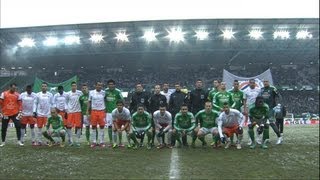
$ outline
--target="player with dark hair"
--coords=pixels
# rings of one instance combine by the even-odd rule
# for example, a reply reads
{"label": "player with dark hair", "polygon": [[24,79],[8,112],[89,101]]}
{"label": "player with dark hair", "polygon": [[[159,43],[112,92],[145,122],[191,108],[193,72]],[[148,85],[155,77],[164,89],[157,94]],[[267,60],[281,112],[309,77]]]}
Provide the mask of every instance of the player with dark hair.
{"label": "player with dark hair", "polygon": [[129,137],[132,139],[135,144],[133,147],[133,148],[137,148],[139,144],[137,140],[137,138],[141,139],[140,146],[141,148],[143,145],[143,140],[146,133],[148,140],[147,145],[147,149],[151,149],[151,141],[152,135],[150,131],[151,125],[151,115],[147,112],[146,112],[143,104],[138,104],[137,106],[137,110],[132,116],[132,121],[131,121],[133,133],[130,133]]}
{"label": "player with dark hair", "polygon": [[222,143],[223,142],[227,141],[226,142],[225,148],[229,148],[231,144],[230,136],[231,138],[234,134],[236,134],[238,139],[236,145],[237,149],[241,149],[241,142],[243,135],[243,130],[244,120],[243,116],[241,112],[235,109],[231,109],[229,104],[226,101],[223,105],[223,112],[219,115],[218,124],[218,129]]}
{"label": "player with dark hair", "polygon": [[[110,145],[112,144],[115,131],[114,132],[112,127],[113,125],[113,121],[112,114],[113,110],[117,108],[117,103],[119,100],[123,100],[123,97],[120,89],[116,88],[116,83],[113,79],[109,79],[107,82],[107,86],[108,86],[105,90],[105,95],[106,113],[106,125],[108,129],[108,134],[110,142],[109,146]],[[118,132],[119,140],[121,142],[122,142],[122,136],[122,132]],[[118,145],[122,147],[124,145],[121,143],[120,144]]]}
{"label": "player with dark hair", "polygon": [[144,91],[142,83],[137,83],[136,85],[136,89],[132,96],[130,100],[130,105],[129,109],[132,115],[137,109],[137,105],[139,104],[143,104],[145,108],[144,110],[147,111],[149,111],[149,102],[150,96],[149,92]]}
{"label": "player with dark hair", "polygon": [[[79,90],[77,90],[77,84],[76,82],[72,82],[71,85],[71,91],[67,92],[67,106],[68,106],[67,110],[68,114],[67,123],[66,128],[67,126],[67,131],[69,146],[71,146],[75,145],[77,147],[81,146],[80,145],[81,130],[82,126],[81,120],[82,118],[80,100],[79,102],[81,95],[82,97],[82,92]],[[72,128],[75,128],[76,132],[76,139],[75,144],[73,144],[72,132]]]}
{"label": "player with dark hair", "polygon": [[[182,145],[186,147],[188,146],[187,142],[186,141],[186,136],[189,135],[194,139],[196,135],[196,133],[194,130],[196,126],[196,121],[192,113],[190,112],[188,112],[188,108],[187,104],[182,104],[180,110],[180,112],[176,114],[174,122],[173,137],[177,140],[179,144],[178,147],[182,147]],[[182,136],[182,142],[181,139],[180,139]]]}
{"label": "player with dark hair", "polygon": [[48,83],[44,82],[42,82],[41,87],[41,92],[38,92],[37,95],[33,112],[34,112],[34,117],[38,118],[37,119],[38,134],[37,135],[38,140],[37,141],[37,145],[41,146],[42,144],[42,127],[46,125],[47,123],[48,116],[50,115],[50,110],[53,106],[53,94],[47,91],[48,85]]}
{"label": "player with dark hair", "polygon": [[264,102],[264,98],[260,96],[259,95],[256,99],[255,103],[250,106],[249,109],[249,118],[250,118],[248,122],[248,132],[251,139],[252,144],[250,146],[251,149],[255,148],[256,144],[254,136],[254,128],[257,124],[258,126],[258,133],[263,133],[263,139],[262,148],[266,149],[267,148],[268,148],[267,144],[266,144],[269,138],[269,108],[267,104],[265,103]]}
{"label": "player with dark hair", "polygon": [[21,142],[24,143],[24,135],[26,131],[26,127],[28,123],[29,124],[31,131],[31,137],[33,147],[35,144],[36,146],[35,137],[35,132],[34,128],[36,123],[36,119],[33,116],[33,109],[35,109],[34,104],[35,106],[36,95],[33,91],[32,93],[32,87],[31,85],[27,85],[26,87],[26,91],[20,94],[19,99],[21,100],[22,104],[22,110],[21,129]]}
{"label": "player with dark hair", "polygon": [[88,112],[88,109],[89,93],[87,84],[83,84],[82,87],[82,94],[79,98],[80,105],[81,109],[82,117],[82,123],[81,128],[84,124],[85,126],[85,133],[87,144],[90,145],[90,114],[86,113]]}
{"label": "player with dark hair", "polygon": [[[260,89],[262,90],[261,91],[259,95],[263,97],[264,101],[269,107],[269,117],[272,117],[273,109],[276,105],[276,98],[281,98],[276,88],[275,87],[270,85],[269,80],[265,79],[266,80],[263,80],[264,87]],[[270,118],[269,121],[270,121],[270,125],[276,134],[278,138],[276,144],[281,144],[282,142],[282,138],[280,133],[279,130],[275,124],[274,119],[275,118]]]}
{"label": "player with dark hair", "polygon": [[160,149],[165,147],[166,145],[163,139],[164,139],[164,135],[167,133],[168,135],[167,144],[169,148],[172,148],[171,144],[172,128],[172,118],[171,113],[166,110],[166,104],[160,104],[159,110],[155,111],[153,114],[153,122],[154,120],[156,134],[159,144],[158,148]]}
{"label": "player with dark hair", "polygon": [[121,145],[122,145],[122,139],[119,139],[119,144],[117,144],[117,136],[119,133],[119,138],[124,130],[125,131],[128,142],[128,147],[130,147],[130,140],[129,136],[130,132],[130,127],[131,115],[129,109],[126,108],[125,109],[123,100],[118,100],[116,103],[117,107],[112,111],[113,132],[113,146],[111,147],[115,148]]}
{"label": "player with dark hair", "polygon": [[[99,146],[103,148],[105,147],[104,137],[105,117],[106,116],[105,111],[105,93],[103,89],[102,91],[102,86],[103,86],[102,82],[98,81],[95,86],[95,90],[91,90],[89,93],[89,97],[87,115],[90,111],[90,122],[92,129],[92,134],[91,138],[92,138],[91,148],[95,148],[98,144],[97,143],[98,138],[97,138],[100,134],[100,141]],[[98,133],[97,128],[98,124],[100,129]],[[99,134],[99,135],[96,134],[100,133]]]}
{"label": "player with dark hair", "polygon": [[[150,101],[150,112],[153,116],[153,113],[159,109],[160,104],[167,106],[167,100],[165,96],[160,93],[160,84],[159,86],[158,84],[154,86],[154,94],[151,96]],[[154,141],[156,133],[155,125],[154,120],[154,118],[152,118],[152,140],[151,145],[154,146]]]}
{"label": "player with dark hair", "polygon": [[21,102],[19,99],[19,94],[16,90],[16,84],[12,83],[10,86],[9,90],[2,92],[0,96],[0,119],[2,119],[1,138],[2,142],[0,145],[0,147],[4,146],[6,138],[8,125],[10,120],[12,120],[15,126],[18,141],[18,145],[23,146],[24,144],[20,141],[21,135],[21,126],[20,119],[22,114],[21,107]]}

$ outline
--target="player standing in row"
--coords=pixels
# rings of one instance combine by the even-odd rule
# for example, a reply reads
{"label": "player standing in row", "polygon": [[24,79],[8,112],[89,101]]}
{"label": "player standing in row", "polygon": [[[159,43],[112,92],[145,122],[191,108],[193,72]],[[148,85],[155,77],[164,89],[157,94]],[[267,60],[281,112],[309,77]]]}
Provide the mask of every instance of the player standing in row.
{"label": "player standing in row", "polygon": [[90,145],[90,113],[89,115],[88,111],[89,93],[87,84],[83,84],[82,87],[82,94],[79,99],[81,108],[82,118],[82,123],[81,127],[82,127],[84,123],[85,126],[85,133],[87,144]]}
{"label": "player standing in row", "polygon": [[213,98],[213,103],[214,109],[220,112],[224,111],[223,110],[223,106],[226,101],[229,105],[230,107],[233,103],[232,97],[231,93],[226,91],[226,84],[225,82],[221,82],[220,87],[220,91],[215,94]]}
{"label": "player standing in row", "polygon": [[241,142],[243,135],[243,130],[244,120],[245,120],[241,112],[235,109],[230,109],[229,106],[230,106],[226,101],[223,105],[223,111],[220,115],[218,121],[218,127],[220,138],[221,138],[223,143],[226,139],[226,143],[225,148],[229,148],[231,144],[231,140],[230,137],[232,137],[234,133],[235,134],[237,135],[237,141],[236,145],[237,149],[241,149]]}
{"label": "player standing in row", "polygon": [[64,126],[67,128],[67,111],[68,107],[67,102],[67,94],[64,90],[63,86],[58,86],[58,93],[55,94],[53,98],[53,107],[55,107],[58,114],[62,117]]}
{"label": "player standing in row", "polygon": [[[211,134],[214,139],[214,143],[217,144],[217,140],[219,139],[219,135],[217,127],[217,120],[219,116],[218,112],[212,109],[212,103],[208,101],[206,102],[205,103],[205,109],[201,110],[195,115],[196,123],[196,124],[200,124],[200,128],[197,134],[198,139],[201,141],[203,146],[207,146],[207,142],[205,141],[205,137],[207,134]],[[192,142],[192,146],[195,146],[194,141]]]}
{"label": "player standing in row", "polygon": [[155,125],[155,129],[158,142],[159,142],[159,145],[160,146],[156,147],[160,149],[165,147],[166,145],[163,139],[164,135],[167,133],[168,133],[167,140],[167,144],[169,148],[172,148],[171,144],[172,128],[172,118],[171,113],[166,110],[166,104],[160,104],[159,106],[159,110],[155,111],[153,114],[153,120]]}
{"label": "player standing in row", "polygon": [[21,135],[21,126],[20,122],[21,114],[21,102],[19,99],[19,94],[16,90],[16,84],[12,83],[14,84],[10,84],[10,86],[9,90],[2,92],[0,98],[0,119],[2,119],[1,136],[2,144],[1,142],[0,147],[4,146],[5,144],[6,137],[8,125],[10,120],[12,120],[15,126],[18,141],[18,145],[23,146],[24,144],[20,141]]}
{"label": "player standing in row", "polygon": [[215,94],[219,92],[220,91],[220,87],[221,81],[219,80],[214,80],[213,83],[213,88],[209,91],[208,96],[208,100],[213,103],[214,98]]}
{"label": "player standing in row", "polygon": [[140,147],[144,146],[143,145],[143,140],[146,133],[148,140],[147,145],[147,149],[151,149],[151,137],[152,135],[150,131],[151,125],[151,115],[147,112],[145,111],[144,106],[145,105],[139,104],[137,106],[137,112],[135,112],[132,116],[132,133],[130,134],[130,138],[132,139],[135,144],[134,148],[137,148],[139,144],[137,140],[137,138],[140,138],[141,140]]}
{"label": "player standing in row", "polygon": [[169,90],[169,84],[167,83],[163,83],[162,91],[160,93],[165,96],[167,100],[167,104],[169,104],[171,92]]}
{"label": "player standing in row", "polygon": [[[247,114],[246,99],[245,93],[239,89],[239,82],[238,80],[234,80],[233,84],[233,88],[227,92],[230,92],[232,96],[233,103],[230,107],[230,108],[238,110],[238,111],[244,113],[242,114]],[[234,136],[233,135],[229,138],[231,139],[231,144],[233,144],[233,140]],[[245,118],[244,115],[243,118]]]}
{"label": "player standing in row", "polygon": [[21,130],[21,142],[24,143],[24,135],[26,131],[26,126],[29,124],[31,131],[31,135],[32,145],[34,146],[36,145],[35,138],[35,132],[34,127],[36,123],[36,119],[33,116],[33,111],[35,103],[37,97],[35,93],[33,92],[32,91],[32,87],[31,85],[27,85],[26,87],[26,91],[20,94],[19,100],[20,99],[22,103],[22,111]]}
{"label": "player standing in row", "polygon": [[[112,140],[114,136],[113,132],[114,133],[115,133],[112,128],[113,122],[112,123],[113,118],[112,117],[112,113],[115,108],[117,108],[117,103],[119,100],[123,100],[123,97],[120,90],[115,87],[115,85],[116,85],[114,80],[111,79],[107,81],[107,86],[109,87],[105,89],[105,94],[106,114],[106,125],[108,129],[108,133],[110,142],[110,146],[111,145],[113,141]],[[119,135],[119,146],[123,146],[122,141],[122,133],[120,130],[117,134]]]}
{"label": "player standing in row", "polygon": [[[276,98],[281,98],[277,90],[274,86],[270,86],[269,82],[270,81],[265,79],[263,82],[264,86],[262,89],[261,87],[261,91],[259,95],[263,97],[264,101],[269,107],[269,117],[272,117],[272,113],[273,109],[276,105]],[[270,127],[271,126],[273,130],[276,134],[278,138],[276,144],[281,144],[282,142],[282,138],[280,134],[279,130],[275,124],[274,119],[275,118],[271,118],[269,119],[270,123]]]}
{"label": "player standing in row", "polygon": [[34,112],[34,117],[38,118],[37,119],[37,123],[38,131],[37,136],[38,140],[37,141],[37,145],[42,145],[42,127],[46,125],[47,123],[48,116],[50,115],[50,110],[53,106],[53,97],[52,93],[48,92],[47,91],[48,85],[46,82],[42,82],[41,87],[41,92],[38,92],[37,95],[34,108],[35,108],[33,112]]}
{"label": "player standing in row", "polygon": [[[244,93],[246,97],[246,103],[247,107],[246,107],[248,112],[245,115],[246,120],[244,121],[249,122],[250,120],[248,115],[249,111],[249,107],[255,104],[256,98],[259,94],[261,90],[256,84],[255,79],[250,79],[249,82],[249,87],[244,90]],[[257,132],[257,137],[256,142],[260,144],[261,144],[261,138],[259,134]],[[250,145],[252,144],[251,139],[249,136],[249,140],[248,145]]]}
{"label": "player standing in row", "polygon": [[[130,145],[130,137],[129,139],[130,129],[131,115],[129,109],[126,108],[125,109],[123,100],[119,100],[116,102],[116,106],[117,106],[112,112],[113,131],[113,146],[111,147],[115,148],[119,146],[122,145],[122,141],[120,138],[122,134],[123,131],[126,131],[126,135],[128,142],[128,147],[132,147]],[[119,135],[119,145],[117,143],[117,135]]]}
{"label": "player standing in row", "polygon": [[95,90],[91,90],[89,94],[88,110],[87,115],[91,110],[91,121],[90,121],[92,128],[92,142],[91,147],[93,148],[97,146],[97,133],[98,133],[97,129],[97,125],[99,125],[100,131],[99,130],[100,140],[100,147],[105,147],[104,137],[105,117],[106,117],[105,110],[105,92],[102,88],[102,82],[96,82],[96,85]]}
{"label": "player standing in row", "polygon": [[[174,122],[173,137],[177,140],[179,144],[178,147],[182,147],[182,145],[186,147],[188,146],[187,142],[183,140],[185,139],[186,140],[187,139],[186,136],[189,135],[194,139],[194,136],[196,136],[196,132],[194,130],[196,126],[196,121],[192,113],[188,111],[188,107],[186,104],[182,104],[181,106],[181,110],[180,112],[176,114]],[[182,142],[180,138],[180,137],[182,136]]]}
{"label": "player standing in row", "polygon": [[[176,83],[175,84],[175,92],[173,92],[170,96],[169,107],[169,111],[174,119],[175,118],[176,114],[179,113],[182,104],[185,104],[186,100],[186,96],[187,97],[185,93],[181,91],[181,86],[179,82],[178,82]],[[175,138],[172,138],[172,140],[171,145],[174,146],[175,144]],[[183,140],[186,144],[187,139],[183,139]],[[172,124],[173,129],[174,128],[174,124]],[[186,136],[183,136],[183,138],[186,138]],[[174,121],[171,122],[174,123]]]}
{"label": "player standing in row", "polygon": [[[69,147],[70,146],[74,145],[78,147],[80,146],[81,129],[82,125],[81,120],[81,107],[80,102],[79,100],[82,95],[82,92],[79,90],[77,90],[77,86],[76,82],[72,82],[71,85],[71,91],[67,92],[67,103],[68,109],[67,107],[68,112],[67,125],[67,131]],[[76,132],[76,142],[77,143],[73,144],[72,132],[72,128],[75,128]]]}
{"label": "player standing in row", "polygon": [[[162,104],[166,106],[167,106],[167,100],[165,96],[161,94],[160,93],[160,85],[155,85],[154,88],[154,94],[151,96],[150,101],[150,111],[153,116],[153,113],[159,109],[161,103]],[[151,145],[154,146],[154,141],[156,133],[155,126],[154,118],[152,118],[152,138]]]}

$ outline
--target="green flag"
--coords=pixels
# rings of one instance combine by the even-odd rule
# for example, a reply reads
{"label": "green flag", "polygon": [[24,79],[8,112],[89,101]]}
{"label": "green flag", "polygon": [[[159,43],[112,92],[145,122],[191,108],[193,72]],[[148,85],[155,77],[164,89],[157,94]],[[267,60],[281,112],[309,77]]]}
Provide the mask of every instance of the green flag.
{"label": "green flag", "polygon": [[[71,78],[70,79],[60,83],[51,83],[47,82],[48,83],[48,92],[52,92],[50,93],[55,94],[57,91],[57,87],[61,85],[62,86],[64,87],[64,91],[66,91],[66,92],[71,90],[71,84],[74,80],[74,82],[78,82],[78,80],[77,76],[75,76]],[[43,82],[46,82],[46,81],[43,80],[36,77],[34,82],[33,91],[36,92],[36,93],[41,91],[41,86]]]}

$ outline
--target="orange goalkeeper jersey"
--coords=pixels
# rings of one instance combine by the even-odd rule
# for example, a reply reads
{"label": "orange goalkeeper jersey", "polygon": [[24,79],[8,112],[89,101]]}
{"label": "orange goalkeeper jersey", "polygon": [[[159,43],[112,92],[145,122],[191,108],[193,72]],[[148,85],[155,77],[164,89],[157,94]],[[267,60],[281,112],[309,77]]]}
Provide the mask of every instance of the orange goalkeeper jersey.
{"label": "orange goalkeeper jersey", "polygon": [[6,116],[11,116],[17,114],[21,109],[21,101],[18,100],[19,96],[19,93],[16,92],[12,93],[10,91],[6,91],[2,93],[1,94],[0,99],[0,103],[3,115]]}

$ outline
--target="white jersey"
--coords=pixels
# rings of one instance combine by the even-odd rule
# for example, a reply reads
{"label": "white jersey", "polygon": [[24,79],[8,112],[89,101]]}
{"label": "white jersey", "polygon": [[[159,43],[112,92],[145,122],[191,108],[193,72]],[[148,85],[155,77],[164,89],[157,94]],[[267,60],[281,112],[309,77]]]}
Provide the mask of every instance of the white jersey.
{"label": "white jersey", "polygon": [[105,110],[105,91],[103,90],[99,91],[99,92],[95,90],[91,90],[89,94],[89,101],[91,101],[91,109],[94,110]]}
{"label": "white jersey", "polygon": [[246,100],[248,108],[250,105],[255,103],[256,98],[259,94],[260,92],[260,88],[256,87],[253,89],[252,90],[249,86],[248,88],[244,90],[244,94],[245,94],[247,101]]}
{"label": "white jersey", "polygon": [[70,113],[81,112],[81,107],[80,102],[79,100],[83,93],[81,91],[77,90],[74,92],[71,91],[67,92],[67,105],[68,109],[67,107],[68,113]]}
{"label": "white jersey", "polygon": [[35,106],[35,102],[37,97],[36,93],[32,92],[31,93],[31,94],[26,93],[28,92],[24,92],[20,94],[19,99],[20,101],[21,99],[22,105],[22,115],[25,116],[33,116],[34,109],[37,109],[33,106]]}
{"label": "white jersey", "polygon": [[222,137],[223,137],[222,131],[222,127],[230,127],[239,126],[243,127],[244,121],[245,120],[242,113],[239,111],[235,109],[230,109],[229,113],[227,114],[224,112],[223,112],[219,115],[218,122],[218,130],[221,138]]}
{"label": "white jersey", "polygon": [[225,127],[230,127],[239,126],[237,125],[243,126],[243,122],[244,118],[243,119],[243,114],[239,111],[235,109],[230,109],[229,113],[227,114],[224,112],[222,112],[219,116],[218,121],[218,125]]}
{"label": "white jersey", "polygon": [[166,93],[162,91],[159,93],[163,95],[166,97],[167,103],[168,104],[169,104],[170,96],[170,95],[173,93],[169,91]]}
{"label": "white jersey", "polygon": [[35,102],[35,106],[34,112],[37,112],[37,115],[40,117],[48,117],[50,114],[50,109],[53,105],[53,97],[52,93],[48,92],[44,93],[43,92],[39,92],[38,94],[37,92],[37,97]]}
{"label": "white jersey", "polygon": [[121,120],[130,121],[131,119],[131,115],[129,109],[128,109],[124,107],[123,108],[123,109],[121,113],[119,112],[117,108],[115,108],[112,112],[112,121]]}
{"label": "white jersey", "polygon": [[66,111],[68,109],[67,106],[67,96],[66,92],[63,92],[62,95],[60,93],[56,93],[53,98],[53,106],[57,108],[58,110],[62,111]]}
{"label": "white jersey", "polygon": [[172,120],[172,116],[170,112],[166,111],[165,111],[164,115],[161,115],[160,110],[158,110],[153,113],[153,117],[154,123],[156,127],[160,128],[163,127],[159,124],[168,124],[168,126],[171,126]]}

